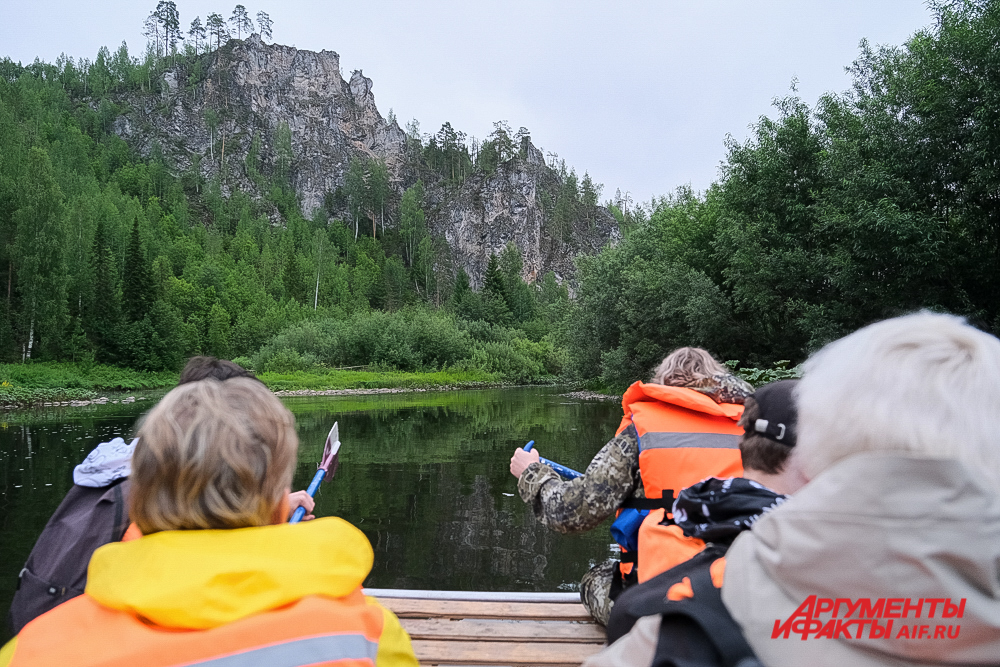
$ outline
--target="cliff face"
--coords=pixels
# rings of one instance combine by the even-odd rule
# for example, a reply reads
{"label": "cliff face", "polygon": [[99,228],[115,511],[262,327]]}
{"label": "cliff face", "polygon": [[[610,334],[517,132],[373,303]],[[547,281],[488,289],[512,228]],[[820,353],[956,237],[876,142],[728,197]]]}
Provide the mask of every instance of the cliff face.
{"label": "cliff face", "polygon": [[[312,52],[263,42],[255,34],[244,41],[234,40],[197,61],[193,66],[179,67],[164,74],[161,97],[134,95],[124,101],[129,111],[117,120],[114,130],[139,152],[148,155],[157,144],[171,168],[201,181],[219,178],[224,196],[238,190],[259,198],[269,175],[286,172],[300,200],[304,215],[312,216],[344,182],[352,157],[384,160],[390,177],[390,201],[397,204],[403,189],[421,177],[425,180],[427,222],[432,233],[448,240],[455,267],[463,267],[478,285],[490,254],[500,252],[509,241],[518,244],[524,257],[524,278],[533,279],[552,269],[561,279],[572,276],[574,255],[593,252],[620,235],[614,218],[601,207],[584,219],[553,229],[551,209],[561,183],[558,174],[546,165],[540,152],[529,144],[521,156],[501,165],[494,174],[475,173],[459,185],[447,184],[422,169],[400,126],[383,118],[375,104],[371,81],[357,70],[347,82],[341,74],[339,56],[332,51]],[[391,226],[399,222],[391,204],[386,219]],[[276,210],[271,219],[280,220]]]}
{"label": "cliff face", "polygon": [[458,188],[437,188],[428,190],[429,220],[433,232],[446,238],[460,264],[470,276],[474,285],[479,287],[491,254],[499,254],[510,241],[521,249],[524,262],[523,277],[530,281],[540,279],[546,272],[553,271],[560,282],[573,277],[574,269],[573,258],[580,254],[595,254],[604,244],[618,239],[620,234],[616,220],[603,208],[597,207],[588,218],[575,219],[571,224],[558,225],[552,212],[556,196],[562,184],[557,173],[546,165],[540,150],[530,146],[525,159],[515,160],[490,175],[478,173],[470,177]]}

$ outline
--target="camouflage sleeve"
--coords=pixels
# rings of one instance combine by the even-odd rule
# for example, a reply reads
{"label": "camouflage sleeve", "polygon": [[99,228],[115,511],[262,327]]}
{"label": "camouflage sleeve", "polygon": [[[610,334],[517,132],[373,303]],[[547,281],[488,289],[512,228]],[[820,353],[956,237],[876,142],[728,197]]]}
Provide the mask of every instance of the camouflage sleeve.
{"label": "camouflage sleeve", "polygon": [[593,459],[582,477],[565,482],[549,467],[540,463],[531,463],[522,474],[518,483],[518,490],[522,499],[531,506],[535,515],[542,524],[560,533],[582,532],[593,528],[614,513],[616,509],[642,485],[638,481],[638,442],[633,429],[628,429],[604,446]]}

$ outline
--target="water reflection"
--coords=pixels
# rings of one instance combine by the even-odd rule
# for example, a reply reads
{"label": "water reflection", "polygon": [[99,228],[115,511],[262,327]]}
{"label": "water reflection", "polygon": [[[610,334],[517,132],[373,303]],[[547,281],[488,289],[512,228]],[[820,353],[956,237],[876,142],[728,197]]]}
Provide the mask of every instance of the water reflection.
{"label": "water reflection", "polygon": [[[560,396],[555,388],[519,388],[515,389],[345,397],[288,398],[284,402],[295,413],[301,445],[294,486],[303,489],[311,478],[331,424],[339,420],[342,443],[341,464],[332,483],[324,484],[317,499],[317,516],[339,515],[364,530],[375,550],[375,565],[366,585],[371,587],[476,590],[575,590],[580,575],[593,563],[608,556],[610,539],[605,526],[582,536],[559,536],[539,526],[516,494],[516,483],[507,470],[512,449],[533,438],[545,456],[580,470],[610,437],[621,416],[616,404],[574,401]],[[18,573],[35,539],[71,484],[72,469],[96,443],[117,436],[128,437],[135,420],[151,403],[49,409],[0,415],[0,610],[8,608]]]}

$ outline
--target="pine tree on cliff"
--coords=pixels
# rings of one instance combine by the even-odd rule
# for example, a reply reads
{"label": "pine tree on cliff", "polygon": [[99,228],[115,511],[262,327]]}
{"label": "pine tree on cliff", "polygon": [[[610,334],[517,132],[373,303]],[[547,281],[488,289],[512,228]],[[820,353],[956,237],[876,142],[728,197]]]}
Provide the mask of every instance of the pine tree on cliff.
{"label": "pine tree on cliff", "polygon": [[246,32],[249,36],[253,30],[253,24],[247,12],[246,8],[241,4],[236,5],[230,18],[230,24],[237,32],[237,39],[241,39],[242,32]]}
{"label": "pine tree on cliff", "polygon": [[195,54],[199,53],[201,42],[205,40],[206,36],[206,30],[201,21],[200,17],[197,17],[191,22],[188,34],[194,41]]}
{"label": "pine tree on cliff", "polygon": [[183,40],[180,31],[180,24],[179,13],[174,0],[160,0],[153,15],[161,27],[161,31],[164,37],[164,57],[172,54],[176,54],[176,46],[178,41]]}
{"label": "pine tree on cliff", "polygon": [[258,11],[256,16],[261,38],[272,39],[272,32],[273,22],[265,11]]}
{"label": "pine tree on cliff", "polygon": [[[210,13],[206,22],[206,27],[210,36],[214,36],[216,40],[216,48],[220,48],[222,40],[228,40],[230,36],[224,19],[219,13]],[[208,47],[211,48],[211,42]]]}

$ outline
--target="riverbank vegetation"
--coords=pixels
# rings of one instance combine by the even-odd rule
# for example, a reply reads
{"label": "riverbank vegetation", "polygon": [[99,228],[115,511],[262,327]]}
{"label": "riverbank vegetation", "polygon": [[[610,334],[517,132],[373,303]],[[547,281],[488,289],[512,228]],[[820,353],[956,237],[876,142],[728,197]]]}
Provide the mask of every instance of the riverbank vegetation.
{"label": "riverbank vegetation", "polygon": [[100,364],[64,362],[36,362],[30,364],[12,363],[0,364],[0,405],[13,405],[53,401],[91,400],[98,397],[100,393],[145,390],[172,387],[177,383],[177,373],[172,371],[149,372]]}
{"label": "riverbank vegetation", "polygon": [[[1000,0],[935,2],[935,23],[899,47],[862,46],[849,92],[825,95],[812,107],[794,95],[776,101],[775,116],[759,119],[746,143],[730,140],[719,180],[703,193],[682,189],[626,213],[610,205],[624,231],[623,241],[579,262],[573,297],[552,273],[525,283],[519,249],[509,245],[476,281],[450,262],[446,245],[427,230],[422,184],[406,189],[385,225],[382,166],[357,163],[333,197],[350,201],[351,220],[331,219],[326,208],[303,217],[291,184],[287,126],[267,142],[277,154],[273,174],[260,170],[258,142],[245,164],[229,164],[219,178],[206,182],[197,169],[173,172],[155,145],[147,156],[136,155],[113,131],[127,101],[150,91],[162,71],[179,57],[150,50],[143,59],[103,49],[94,61],[60,58],[55,64],[0,62],[0,275],[6,284],[0,299],[0,361],[63,361],[90,367],[113,365],[152,375],[176,373],[186,356],[202,353],[237,359],[266,377],[334,377],[332,369],[365,365],[378,374],[396,372],[527,382],[556,377],[617,389],[646,375],[664,354],[678,345],[702,345],[721,357],[764,368],[784,359],[796,365],[812,350],[868,322],[924,307],[960,313],[991,332],[1000,329],[1000,174],[994,166],[1000,147],[1000,80],[992,75],[1000,23]],[[420,146],[427,168],[456,180],[505,156],[493,145],[468,148],[449,125],[447,138]],[[593,183],[582,189],[566,174],[558,217],[585,215],[597,202]],[[228,187],[225,170],[237,170],[267,186],[260,200]]]}

